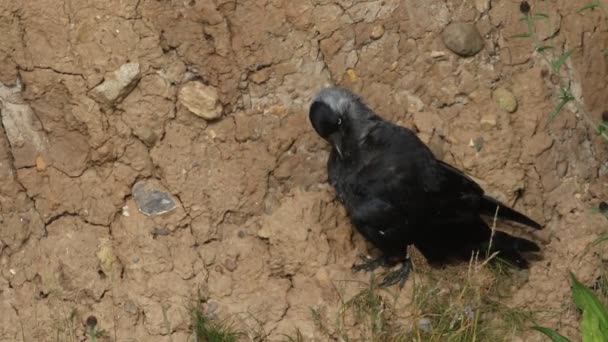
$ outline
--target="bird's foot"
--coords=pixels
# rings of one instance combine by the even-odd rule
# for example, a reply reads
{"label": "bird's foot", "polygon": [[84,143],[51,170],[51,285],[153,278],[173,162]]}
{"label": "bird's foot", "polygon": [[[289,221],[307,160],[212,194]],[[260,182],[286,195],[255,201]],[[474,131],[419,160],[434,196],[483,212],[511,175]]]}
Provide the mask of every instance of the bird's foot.
{"label": "bird's foot", "polygon": [[379,285],[379,287],[387,287],[399,283],[399,288],[403,288],[405,283],[408,278],[412,268],[411,262],[409,258],[405,258],[401,263],[401,267],[399,269],[389,273],[385,276],[383,280]]}
{"label": "bird's foot", "polygon": [[368,272],[374,271],[376,269],[381,266],[385,266],[388,261],[386,257],[382,256],[374,259],[361,254],[357,255],[364,262],[360,264],[354,264],[351,269],[356,272],[364,270]]}

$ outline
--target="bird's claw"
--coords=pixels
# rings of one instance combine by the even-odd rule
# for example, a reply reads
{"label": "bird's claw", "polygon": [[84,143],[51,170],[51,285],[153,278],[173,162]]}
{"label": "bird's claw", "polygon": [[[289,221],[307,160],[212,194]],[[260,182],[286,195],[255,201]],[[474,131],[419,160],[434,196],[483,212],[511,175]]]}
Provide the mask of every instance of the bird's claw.
{"label": "bird's claw", "polygon": [[379,285],[379,287],[387,287],[399,283],[399,289],[403,288],[404,285],[409,276],[412,266],[409,258],[403,261],[399,269],[389,273],[385,276],[383,280]]}
{"label": "bird's claw", "polygon": [[358,257],[363,260],[361,264],[354,264],[351,269],[355,272],[356,272],[364,270],[369,272],[373,271],[379,267],[385,265],[387,261],[385,257],[384,256],[373,259],[366,256],[362,254],[359,254]]}

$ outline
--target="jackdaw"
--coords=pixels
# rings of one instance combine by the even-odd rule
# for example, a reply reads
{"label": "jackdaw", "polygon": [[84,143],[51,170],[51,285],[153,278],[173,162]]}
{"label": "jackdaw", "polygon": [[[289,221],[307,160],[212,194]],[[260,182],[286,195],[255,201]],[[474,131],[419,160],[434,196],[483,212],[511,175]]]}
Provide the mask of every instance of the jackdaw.
{"label": "jackdaw", "polygon": [[493,231],[480,215],[487,215],[508,220],[540,230],[541,225],[488,195],[475,181],[454,167],[434,157],[429,148],[410,130],[385,120],[375,113],[355,94],[345,88],[331,87],[320,90],[310,105],[309,118],[315,131],[332,146],[327,164],[329,182],[334,187],[338,200],[344,205],[353,224],[363,237],[374,245],[383,254],[377,259],[362,258],[364,263],[353,265],[353,270],[371,271],[380,266],[402,265],[399,269],[385,276],[380,286],[387,286],[399,282],[402,287],[411,269],[411,263],[407,254],[407,245],[414,245],[431,264],[440,264],[453,259],[469,259],[472,252],[497,252],[500,258],[520,268],[528,268],[528,263],[520,253],[540,251],[539,246],[534,242],[499,231]]}

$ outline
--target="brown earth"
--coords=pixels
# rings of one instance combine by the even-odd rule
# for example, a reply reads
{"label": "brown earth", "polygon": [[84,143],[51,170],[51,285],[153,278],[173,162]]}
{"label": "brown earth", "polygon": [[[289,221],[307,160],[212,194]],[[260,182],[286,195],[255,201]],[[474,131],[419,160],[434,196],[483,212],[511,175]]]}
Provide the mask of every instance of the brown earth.
{"label": "brown earth", "polygon": [[[337,287],[352,295],[360,285],[342,280],[368,280],[366,275],[350,273],[350,265],[366,247],[349,223],[326,183],[325,163],[329,148],[313,133],[306,114],[311,97],[322,85],[337,83],[358,91],[382,116],[416,129],[442,158],[472,174],[490,192],[546,225],[544,258],[530,268],[528,282],[514,291],[510,304],[564,312],[546,322],[572,336],[578,325],[570,305],[567,270],[575,270],[579,278],[589,284],[598,276],[601,259],[591,253],[582,258],[584,247],[606,228],[605,218],[589,213],[606,194],[606,145],[582,120],[566,109],[550,124],[547,117],[556,104],[555,87],[542,70],[546,68],[527,39],[510,38],[525,29],[517,0],[440,1],[354,0],[322,1],[128,0],[0,1],[0,107],[3,125],[0,136],[0,341],[53,341],[72,311],[76,313],[75,331],[82,339],[85,319],[94,314],[111,341],[187,341],[190,331],[187,306],[201,294],[207,313],[233,320],[274,340],[299,328],[307,339],[325,340],[311,318],[310,308],[318,308],[328,320],[337,309]],[[557,47],[577,47],[566,67],[586,108],[598,119],[608,97],[607,22],[599,11],[576,13],[585,0],[531,1],[533,9],[551,14],[553,27],[541,27],[541,35],[552,36]],[[461,58],[446,49],[441,40],[443,27],[455,20],[475,22],[484,39],[484,49],[473,58]],[[200,82],[217,90],[221,118],[208,121],[192,113],[178,95],[187,82]],[[141,180],[173,195],[177,208],[163,215],[147,216],[138,211],[131,188]],[[118,93],[104,98],[95,88],[127,63],[140,67]],[[492,88],[508,88],[519,102],[515,113],[502,112],[492,100]]]}

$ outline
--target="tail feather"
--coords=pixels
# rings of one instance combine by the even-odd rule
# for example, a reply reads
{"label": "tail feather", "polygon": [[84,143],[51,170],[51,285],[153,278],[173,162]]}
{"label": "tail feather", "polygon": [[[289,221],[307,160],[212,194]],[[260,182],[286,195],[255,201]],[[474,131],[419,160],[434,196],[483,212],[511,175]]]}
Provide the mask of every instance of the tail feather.
{"label": "tail feather", "polygon": [[540,246],[532,241],[517,237],[512,236],[504,232],[496,231],[492,241],[492,245],[491,252],[499,252],[498,257],[520,268],[528,268],[529,264],[527,260],[519,253],[524,252],[536,252],[540,251]]}
{"label": "tail feather", "polygon": [[538,252],[542,249],[537,243],[523,238],[512,236],[504,232],[495,230],[492,236],[492,229],[479,217],[463,218],[459,221],[455,220],[451,222],[433,220],[424,229],[416,230],[413,237],[413,243],[429,262],[443,264],[452,259],[469,260],[472,252],[491,253],[498,252],[498,258],[508,262],[520,268],[528,268],[528,262],[521,253]]}
{"label": "tail feather", "polygon": [[542,229],[542,226],[538,223],[525,215],[511,208],[497,200],[491,197],[484,195],[481,202],[481,210],[486,214],[490,215],[494,215],[498,206],[498,217],[504,219],[510,220],[530,227],[536,229]]}

